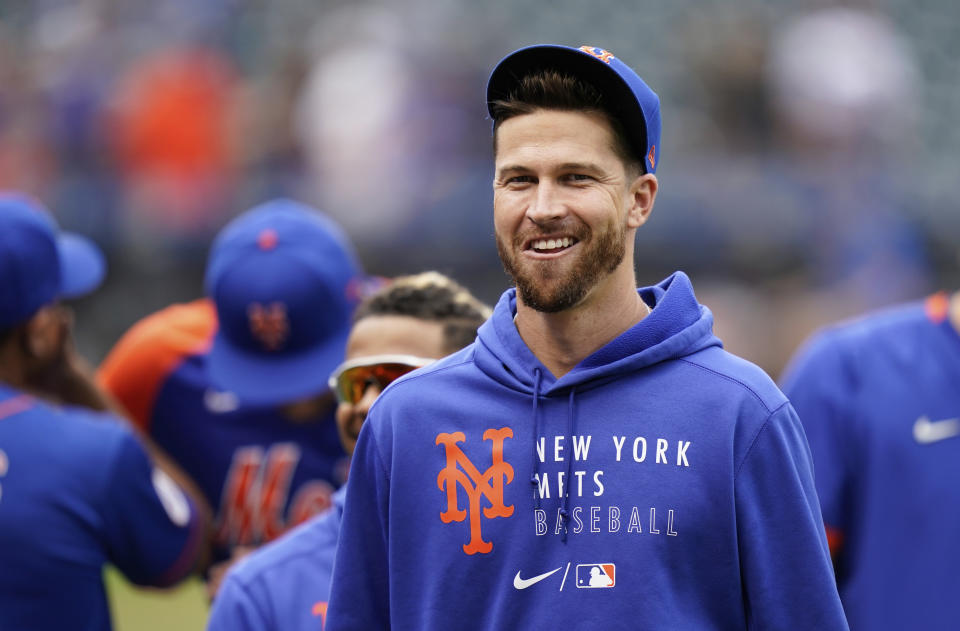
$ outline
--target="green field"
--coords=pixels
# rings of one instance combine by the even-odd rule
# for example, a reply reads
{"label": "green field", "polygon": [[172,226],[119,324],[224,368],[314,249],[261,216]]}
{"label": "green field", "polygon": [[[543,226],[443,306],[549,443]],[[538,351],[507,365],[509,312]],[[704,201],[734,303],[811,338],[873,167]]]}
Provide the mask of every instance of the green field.
{"label": "green field", "polygon": [[166,590],[147,589],[134,586],[127,582],[119,572],[112,568],[108,568],[105,574],[115,631],[166,631],[173,629],[180,631],[204,631],[209,610],[203,584],[198,578],[192,578],[175,588]]}

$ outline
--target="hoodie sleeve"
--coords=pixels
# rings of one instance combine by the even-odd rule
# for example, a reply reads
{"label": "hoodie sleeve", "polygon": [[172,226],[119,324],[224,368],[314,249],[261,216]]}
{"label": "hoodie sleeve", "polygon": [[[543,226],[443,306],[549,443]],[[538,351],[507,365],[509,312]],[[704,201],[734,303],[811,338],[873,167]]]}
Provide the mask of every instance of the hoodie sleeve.
{"label": "hoodie sleeve", "polygon": [[368,417],[361,431],[351,465],[339,539],[334,564],[330,598],[325,631],[367,630],[390,629],[390,602],[388,570],[389,544],[387,533],[390,482],[374,431],[375,418]]}
{"label": "hoodie sleeve", "polygon": [[202,545],[202,521],[196,508],[182,489],[160,469],[154,466],[138,440],[124,426],[117,426],[120,438],[101,496],[104,537],[110,561],[132,582],[139,585],[164,587],[182,580],[194,567]]}
{"label": "hoodie sleeve", "polygon": [[797,416],[788,402],[773,412],[759,431],[739,468],[735,478],[736,510],[741,572],[748,629],[764,630],[797,629],[844,630],[848,628],[838,595],[817,497],[815,492],[809,450]]}

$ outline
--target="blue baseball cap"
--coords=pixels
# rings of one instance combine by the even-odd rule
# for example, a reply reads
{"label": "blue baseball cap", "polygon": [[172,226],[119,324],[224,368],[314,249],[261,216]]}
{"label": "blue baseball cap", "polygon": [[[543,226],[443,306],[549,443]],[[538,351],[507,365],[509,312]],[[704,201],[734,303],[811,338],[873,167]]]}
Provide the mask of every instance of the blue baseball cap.
{"label": "blue baseball cap", "polygon": [[346,234],[335,222],[308,205],[280,198],[255,207],[230,222],[215,238],[206,270],[205,289],[215,304],[219,323],[208,358],[208,372],[213,386],[235,393],[240,400],[253,404],[274,405],[296,401],[326,391],[327,377],[343,359],[353,311],[363,294],[366,280]]}
{"label": "blue baseball cap", "polygon": [[646,173],[654,173],[660,161],[660,144],[661,122],[659,97],[634,70],[608,51],[594,46],[571,47],[559,45],[537,45],[519,49],[502,59],[493,70],[488,81],[486,96],[488,111],[493,116],[492,106],[495,101],[507,99],[523,77],[538,71],[553,70],[576,77],[592,85],[604,96],[605,105],[624,128],[629,141],[637,156],[642,156]]}
{"label": "blue baseball cap", "polygon": [[52,216],[39,202],[26,195],[18,193],[0,193],[0,327],[5,328],[14,326],[26,321],[42,307],[60,298],[79,297],[97,288],[103,280],[106,269],[105,259],[100,249],[90,240],[77,234],[61,232]]}

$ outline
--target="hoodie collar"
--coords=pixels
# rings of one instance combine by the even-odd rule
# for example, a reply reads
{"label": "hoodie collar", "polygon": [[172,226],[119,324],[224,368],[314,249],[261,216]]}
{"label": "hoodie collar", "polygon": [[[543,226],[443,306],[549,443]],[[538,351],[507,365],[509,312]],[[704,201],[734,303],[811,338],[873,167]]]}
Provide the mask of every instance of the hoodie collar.
{"label": "hoodie collar", "polygon": [[519,335],[514,320],[516,313],[516,290],[512,287],[502,295],[494,310],[494,316],[480,328],[477,361],[480,368],[495,380],[513,389],[532,394],[536,378],[535,370],[539,369],[540,392],[545,396],[562,389],[581,385],[627,369],[636,369],[688,354],[709,346],[722,344],[712,333],[713,319],[709,309],[697,302],[689,278],[682,272],[677,272],[656,285],[638,289],[639,296],[653,309],[647,317],[587,357],[560,379],[556,379],[535,356]]}

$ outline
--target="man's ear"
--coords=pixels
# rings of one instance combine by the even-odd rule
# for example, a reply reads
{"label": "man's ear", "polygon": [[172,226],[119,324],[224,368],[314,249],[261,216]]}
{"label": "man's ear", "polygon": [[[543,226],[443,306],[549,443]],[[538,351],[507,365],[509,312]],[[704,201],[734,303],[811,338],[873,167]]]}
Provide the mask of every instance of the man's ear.
{"label": "man's ear", "polygon": [[637,176],[630,185],[629,193],[632,204],[628,210],[627,223],[627,228],[637,228],[645,223],[652,211],[658,189],[658,182],[656,176],[652,174],[643,174]]}

